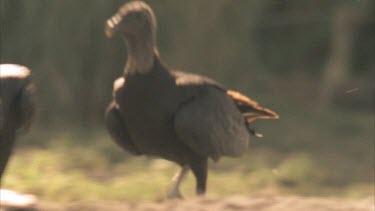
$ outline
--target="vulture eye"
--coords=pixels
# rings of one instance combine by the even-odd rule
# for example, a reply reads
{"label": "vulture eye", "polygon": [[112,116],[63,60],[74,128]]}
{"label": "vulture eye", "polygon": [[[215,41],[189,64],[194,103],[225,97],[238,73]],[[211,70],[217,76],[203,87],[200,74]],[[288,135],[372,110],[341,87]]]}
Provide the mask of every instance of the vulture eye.
{"label": "vulture eye", "polygon": [[132,21],[138,21],[144,19],[144,15],[139,12],[136,12],[128,14],[126,18]]}

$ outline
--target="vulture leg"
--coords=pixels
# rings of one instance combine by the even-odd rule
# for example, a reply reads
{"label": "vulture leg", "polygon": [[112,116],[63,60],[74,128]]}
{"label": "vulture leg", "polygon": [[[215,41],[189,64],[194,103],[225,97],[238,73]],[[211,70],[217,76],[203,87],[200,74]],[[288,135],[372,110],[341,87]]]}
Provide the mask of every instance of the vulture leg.
{"label": "vulture leg", "polygon": [[191,162],[190,166],[194,175],[196,179],[196,191],[197,195],[204,195],[206,191],[207,172],[207,158],[205,157],[192,161],[194,162]]}
{"label": "vulture leg", "polygon": [[108,130],[114,141],[120,146],[129,152],[135,155],[138,155],[142,154],[133,143],[131,140],[129,133],[126,131],[126,127],[124,122],[121,118],[120,113],[115,102],[112,102],[108,107],[105,114],[105,122]]}
{"label": "vulture leg", "polygon": [[171,186],[169,189],[168,194],[167,192],[167,197],[171,199],[176,198],[183,198],[179,190],[179,187],[182,182],[185,178],[187,174],[189,171],[189,166],[185,165],[184,165],[180,171],[176,173],[177,174],[173,177]]}

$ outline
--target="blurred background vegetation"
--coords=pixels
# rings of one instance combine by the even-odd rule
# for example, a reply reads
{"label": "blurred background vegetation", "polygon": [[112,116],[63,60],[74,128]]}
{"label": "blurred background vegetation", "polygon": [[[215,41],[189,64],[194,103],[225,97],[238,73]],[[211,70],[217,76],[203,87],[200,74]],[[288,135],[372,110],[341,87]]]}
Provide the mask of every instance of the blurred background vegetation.
{"label": "blurred background vegetation", "polygon": [[[211,165],[212,170],[209,181],[209,194],[249,193],[255,191],[273,190],[311,195],[350,196],[374,195],[374,72],[375,44],[374,1],[370,0],[203,0],[178,1],[173,0],[148,1],[158,18],[158,43],[162,58],[170,67],[205,75],[215,79],[225,86],[242,92],[279,113],[282,119],[275,121],[258,121],[253,126],[266,136],[261,141],[253,138],[249,153],[241,159],[224,159],[219,164]],[[19,140],[16,152],[11,161],[5,176],[4,187],[22,190],[53,200],[108,199],[153,199],[163,196],[163,191],[176,167],[170,163],[144,158],[133,158],[113,144],[103,127],[103,112],[111,98],[112,81],[121,74],[126,60],[126,49],[121,39],[106,40],[103,31],[104,23],[126,0],[1,0],[1,42],[0,63],[16,63],[31,67],[34,81],[38,88],[38,114],[29,134]],[[184,187],[185,191],[192,193],[193,181],[191,177]],[[145,175],[151,175],[153,180],[148,179]]]}

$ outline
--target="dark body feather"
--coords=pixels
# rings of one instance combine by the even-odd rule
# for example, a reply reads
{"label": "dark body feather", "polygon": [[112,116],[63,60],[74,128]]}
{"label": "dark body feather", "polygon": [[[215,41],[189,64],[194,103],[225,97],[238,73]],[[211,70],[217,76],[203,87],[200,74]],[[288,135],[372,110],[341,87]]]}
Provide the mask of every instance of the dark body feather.
{"label": "dark body feather", "polygon": [[[189,163],[192,157],[196,156],[196,153],[187,145],[179,139],[175,131],[174,122],[177,111],[186,104],[195,98],[193,96],[206,87],[214,87],[218,90],[222,91],[215,83],[195,75],[187,74],[180,72],[170,72],[156,60],[152,70],[146,74],[127,75],[125,78],[125,83],[114,91],[114,101],[117,105],[118,118],[126,122],[127,137],[131,140],[124,140],[119,142],[130,142],[134,147],[138,153],[134,154],[144,154],[161,157],[171,161],[177,162],[181,165]],[[177,84],[179,80],[183,82],[181,85]],[[134,149],[129,151],[134,153]],[[185,78],[192,78],[190,80]],[[107,118],[109,114],[107,111]]]}
{"label": "dark body feather", "polygon": [[[160,157],[177,163],[182,166],[187,165],[192,169],[198,180],[204,180],[202,189],[204,193],[205,185],[207,158],[210,157],[214,160],[218,160],[222,156],[239,156],[247,150],[250,138],[250,134],[247,128],[246,120],[232,98],[226,94],[227,90],[223,88],[216,82],[202,76],[169,70],[162,65],[157,57],[150,73],[143,74],[125,75],[122,83],[117,83],[114,92],[114,99],[107,109],[106,116],[107,127],[115,141],[122,147],[131,153],[137,155],[147,155]],[[196,175],[203,175],[202,178]]]}

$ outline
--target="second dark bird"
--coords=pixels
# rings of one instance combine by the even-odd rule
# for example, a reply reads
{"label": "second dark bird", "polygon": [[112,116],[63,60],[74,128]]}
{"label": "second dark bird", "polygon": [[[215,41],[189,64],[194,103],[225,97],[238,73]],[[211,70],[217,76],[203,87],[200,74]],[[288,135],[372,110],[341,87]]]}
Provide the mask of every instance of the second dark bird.
{"label": "second dark bird", "polygon": [[0,188],[3,174],[15,143],[17,132],[30,126],[35,112],[35,96],[34,98],[35,86],[31,81],[30,70],[26,67],[15,64],[0,64]]}
{"label": "second dark bird", "polygon": [[168,193],[169,198],[180,197],[179,186],[187,173],[191,169],[196,179],[196,194],[204,194],[206,190],[207,170],[207,162],[209,157],[216,161],[223,156],[239,156],[247,150],[251,134],[256,134],[249,126],[250,122],[257,118],[266,119],[277,119],[278,115],[270,110],[261,107],[255,102],[240,93],[226,89],[214,80],[198,75],[172,70],[166,67],[161,60],[156,45],[156,18],[151,8],[143,2],[133,1],[122,6],[114,16],[107,20],[105,32],[108,37],[118,33],[125,41],[127,48],[128,56],[123,75],[115,81],[112,101],[106,111],[105,117],[107,127],[114,141],[126,150],[135,155],[149,155],[163,158],[181,165],[181,171],[174,177],[173,183]]}

